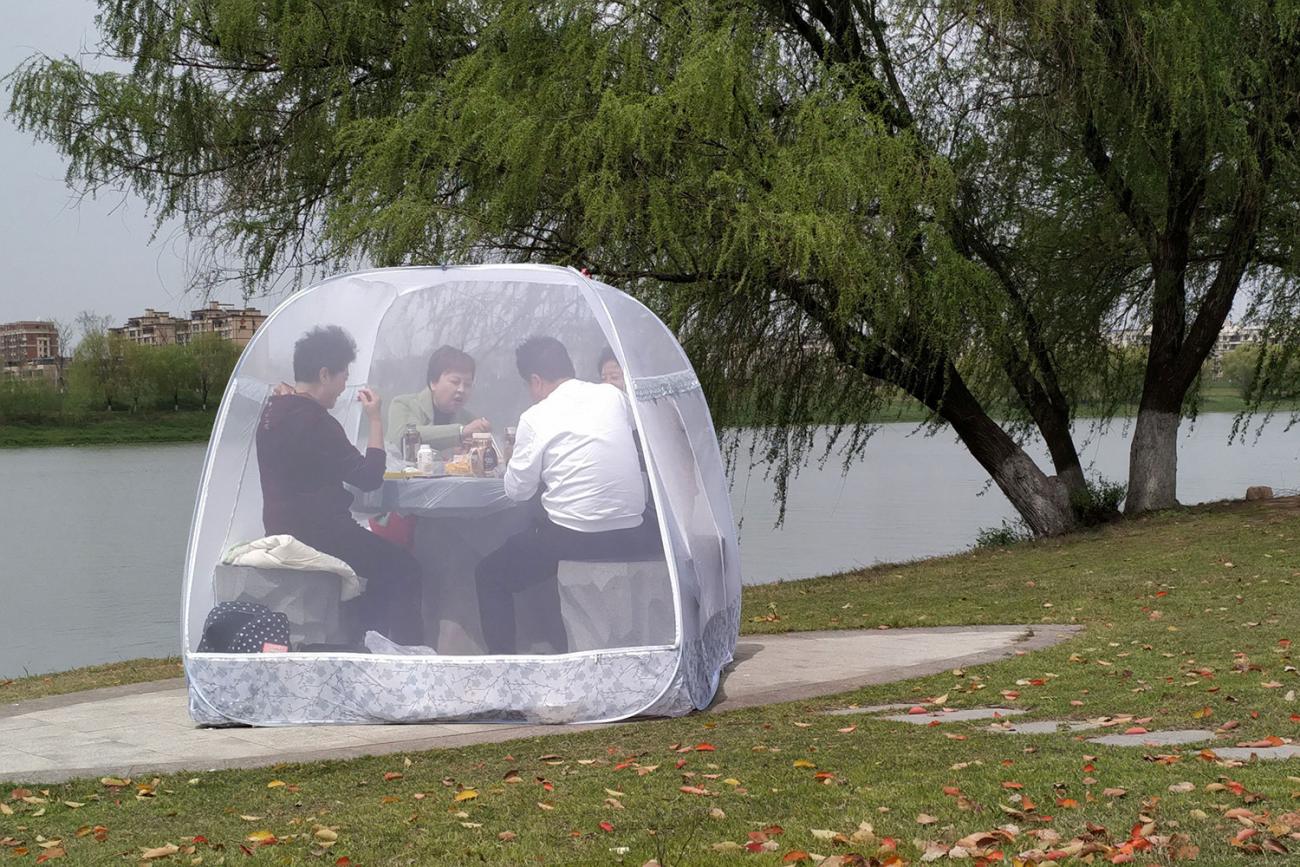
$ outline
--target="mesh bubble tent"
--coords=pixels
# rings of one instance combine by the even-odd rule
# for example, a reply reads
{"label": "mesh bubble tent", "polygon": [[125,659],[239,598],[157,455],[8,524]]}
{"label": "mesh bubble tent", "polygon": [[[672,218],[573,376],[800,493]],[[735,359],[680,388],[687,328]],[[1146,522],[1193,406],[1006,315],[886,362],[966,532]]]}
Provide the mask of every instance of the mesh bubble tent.
{"label": "mesh bubble tent", "polygon": [[[671,331],[649,310],[626,294],[570,269],[532,264],[376,269],[334,277],[293,295],[273,312],[247,345],[222,398],[202,473],[187,552],[182,613],[183,646],[192,717],[200,724],[388,723],[445,720],[564,722],[611,721],[637,715],[678,716],[709,705],[734,648],[739,626],[740,561],[723,465],[709,410],[695,374]],[[499,478],[386,480],[379,491],[353,493],[355,518],[397,513],[415,521],[412,551],[423,568],[425,647],[378,652],[303,651],[247,653],[199,652],[205,620],[219,602],[247,598],[249,583],[222,562],[230,548],[263,536],[261,488],[255,434],[275,384],[292,378],[294,343],[318,325],[340,325],[357,341],[346,389],[330,413],[364,452],[363,411],[355,392],[367,385],[387,400],[426,388],[426,361],[435,348],[449,343],[475,358],[477,375],[468,407],[500,431],[513,424],[530,402],[515,366],[514,347],[533,334],[553,336],[568,348],[579,378],[599,382],[598,359],[611,351],[621,366],[644,467],[649,520],[657,523],[663,551],[657,562],[559,563],[560,624],[531,622],[540,608],[519,597],[518,653],[492,656],[485,651],[473,570],[477,562],[530,519],[526,507],[503,497]],[[327,576],[261,572],[258,579],[274,590],[303,585],[311,605],[268,594],[256,598],[271,608],[287,605],[290,619],[309,632],[338,607],[338,583]],[[546,636],[557,627],[569,636],[558,652]]]}

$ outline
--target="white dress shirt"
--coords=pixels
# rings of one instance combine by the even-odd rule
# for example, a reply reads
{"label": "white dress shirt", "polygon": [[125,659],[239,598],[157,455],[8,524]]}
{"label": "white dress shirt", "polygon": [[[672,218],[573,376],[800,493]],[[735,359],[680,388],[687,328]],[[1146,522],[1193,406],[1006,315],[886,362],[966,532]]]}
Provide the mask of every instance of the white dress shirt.
{"label": "white dress shirt", "polygon": [[602,532],[640,526],[646,506],[645,489],[633,433],[634,425],[629,399],[615,386],[568,379],[522,414],[517,425],[515,448],[504,477],[505,493],[516,501],[528,500],[543,486],[541,501],[552,523],[579,532]]}

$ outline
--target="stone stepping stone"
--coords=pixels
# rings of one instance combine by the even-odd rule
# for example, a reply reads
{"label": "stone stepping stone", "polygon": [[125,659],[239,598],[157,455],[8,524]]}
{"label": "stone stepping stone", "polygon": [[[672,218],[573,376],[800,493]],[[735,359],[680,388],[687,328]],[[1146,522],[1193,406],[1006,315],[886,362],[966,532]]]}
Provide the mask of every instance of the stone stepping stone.
{"label": "stone stepping stone", "polygon": [[1165,730],[1161,731],[1153,731],[1140,734],[1115,734],[1087,739],[1089,743],[1113,746],[1144,746],[1148,745],[1169,746],[1194,743],[1214,739],[1214,733],[1206,730]]}
{"label": "stone stepping stone", "polygon": [[1283,746],[1258,748],[1242,747],[1215,748],[1214,753],[1219,757],[1237,760],[1248,761],[1253,756],[1265,761],[1282,760],[1300,756],[1300,746],[1288,744]]}
{"label": "stone stepping stone", "polygon": [[896,703],[892,704],[887,704],[857,707],[850,707],[840,708],[824,711],[825,715],[841,715],[872,714],[911,709],[910,708],[915,705],[906,703]]}
{"label": "stone stepping stone", "polygon": [[1026,735],[1051,734],[1089,730],[1099,728],[1099,723],[1075,721],[1063,721],[1045,720],[1039,721],[1009,723],[1005,725],[994,723],[987,728],[990,732]]}
{"label": "stone stepping stone", "polygon": [[974,708],[946,712],[942,710],[923,714],[896,714],[883,717],[888,720],[923,725],[928,725],[933,722],[945,723],[996,718],[1022,714],[1027,711],[1021,709],[1007,708]]}

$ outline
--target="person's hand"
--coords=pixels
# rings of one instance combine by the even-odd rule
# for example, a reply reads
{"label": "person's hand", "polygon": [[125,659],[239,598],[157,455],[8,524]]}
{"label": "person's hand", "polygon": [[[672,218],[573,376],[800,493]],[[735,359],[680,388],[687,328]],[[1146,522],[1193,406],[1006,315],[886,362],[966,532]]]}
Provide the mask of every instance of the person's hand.
{"label": "person's hand", "polygon": [[282,396],[294,394],[296,390],[293,386],[286,382],[282,381],[273,388],[273,395],[278,396]]}
{"label": "person's hand", "polygon": [[367,387],[363,387],[357,391],[357,399],[361,402],[364,411],[371,421],[380,420],[381,400],[377,394]]}
{"label": "person's hand", "polygon": [[485,418],[478,418],[462,426],[462,439],[468,440],[476,433],[485,433],[491,431],[491,423]]}

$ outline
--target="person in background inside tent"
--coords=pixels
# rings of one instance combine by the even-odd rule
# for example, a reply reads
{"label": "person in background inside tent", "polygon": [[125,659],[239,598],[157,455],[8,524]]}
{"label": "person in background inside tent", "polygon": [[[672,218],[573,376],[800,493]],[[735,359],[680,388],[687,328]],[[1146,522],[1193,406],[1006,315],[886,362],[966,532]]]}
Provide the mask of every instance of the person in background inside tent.
{"label": "person in background inside tent", "polygon": [[476,366],[473,358],[465,352],[445,344],[433,352],[428,362],[425,388],[416,393],[394,397],[390,406],[388,420],[388,436],[391,443],[398,444],[407,426],[414,423],[422,441],[437,450],[453,448],[469,440],[475,432],[490,432],[491,426],[487,419],[474,417],[465,407],[473,390]]}
{"label": "person in background inside tent", "polygon": [[597,366],[601,383],[613,385],[622,391],[626,392],[626,385],[623,370],[611,348],[607,346],[600,353]]}

